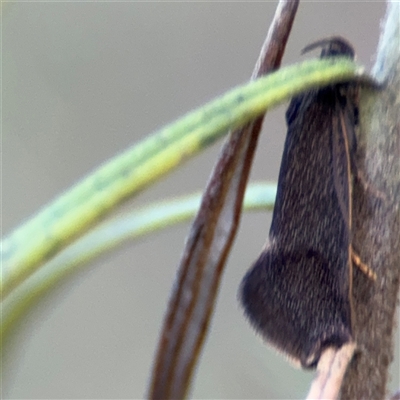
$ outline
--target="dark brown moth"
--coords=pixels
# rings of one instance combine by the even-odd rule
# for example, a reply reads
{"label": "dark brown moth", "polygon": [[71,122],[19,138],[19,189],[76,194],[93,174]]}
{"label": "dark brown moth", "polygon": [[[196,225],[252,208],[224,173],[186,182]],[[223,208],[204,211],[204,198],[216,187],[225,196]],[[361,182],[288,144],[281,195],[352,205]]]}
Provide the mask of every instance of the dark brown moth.
{"label": "dark brown moth", "polygon": [[[293,98],[286,113],[288,130],[281,163],[276,201],[268,241],[262,253],[243,279],[240,290],[240,298],[246,314],[254,328],[272,345],[305,368],[312,368],[316,366],[324,349],[331,346],[338,348],[354,340],[352,328],[352,268],[351,237],[352,175],[356,142],[355,129],[358,123],[357,82],[347,82],[309,91]],[[354,50],[346,40],[340,37],[332,37],[306,47],[306,51],[322,46],[321,58],[338,56],[354,58]]]}

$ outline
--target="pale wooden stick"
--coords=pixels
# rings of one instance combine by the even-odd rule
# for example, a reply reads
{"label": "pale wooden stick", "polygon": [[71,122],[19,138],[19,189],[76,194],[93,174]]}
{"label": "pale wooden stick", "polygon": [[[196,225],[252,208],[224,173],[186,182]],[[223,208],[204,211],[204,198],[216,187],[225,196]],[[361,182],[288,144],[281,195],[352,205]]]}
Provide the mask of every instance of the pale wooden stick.
{"label": "pale wooden stick", "polygon": [[310,390],[307,397],[307,400],[333,400],[338,399],[344,376],[348,366],[353,356],[356,345],[355,342],[351,342],[338,349],[331,347],[327,348],[322,354],[318,363],[316,376],[312,382]]}

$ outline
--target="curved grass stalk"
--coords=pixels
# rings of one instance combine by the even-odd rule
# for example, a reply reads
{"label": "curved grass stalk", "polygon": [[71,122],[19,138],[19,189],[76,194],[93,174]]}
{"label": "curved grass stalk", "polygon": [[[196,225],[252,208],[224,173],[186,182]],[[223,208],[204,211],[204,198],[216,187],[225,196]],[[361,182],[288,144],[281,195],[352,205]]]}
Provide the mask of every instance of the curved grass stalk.
{"label": "curved grass stalk", "polygon": [[[71,276],[81,271],[96,259],[108,252],[120,246],[127,241],[139,238],[188,220],[194,216],[200,204],[201,193],[195,193],[191,195],[158,202],[107,222],[95,230],[87,234],[75,243],[71,245],[49,262],[17,288],[2,304],[2,314],[1,339],[6,341],[15,325],[33,305],[55,287]],[[265,209],[272,210],[276,194],[276,183],[253,183],[247,189],[244,201],[244,209],[250,211]]]}
{"label": "curved grass stalk", "polygon": [[170,171],[188,158],[193,156],[226,133],[228,129],[240,126],[272,107],[305,90],[315,87],[352,79],[360,72],[356,65],[347,59],[334,59],[312,60],[284,68],[267,76],[232,90],[223,96],[192,112],[150,136],[104,164],[45,207],[29,220],[15,230],[1,242],[2,273],[1,280],[1,291],[3,299],[42,265],[56,255],[76,238],[82,235],[107,215],[118,205]]}

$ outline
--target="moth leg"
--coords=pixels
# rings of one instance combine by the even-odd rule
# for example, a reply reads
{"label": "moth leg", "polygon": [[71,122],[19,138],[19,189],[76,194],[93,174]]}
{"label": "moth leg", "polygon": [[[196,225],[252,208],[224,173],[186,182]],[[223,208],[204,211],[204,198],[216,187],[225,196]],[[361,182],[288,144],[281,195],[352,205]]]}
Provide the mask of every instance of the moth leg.
{"label": "moth leg", "polygon": [[379,81],[373,77],[365,73],[360,74],[355,80],[363,87],[371,90],[380,91],[384,90],[387,86],[387,80],[381,81]]}
{"label": "moth leg", "polygon": [[376,281],[377,277],[376,273],[368,266],[362,262],[360,257],[355,253],[354,249],[350,246],[351,259],[352,259],[353,264],[357,266],[368,278],[374,281]]}

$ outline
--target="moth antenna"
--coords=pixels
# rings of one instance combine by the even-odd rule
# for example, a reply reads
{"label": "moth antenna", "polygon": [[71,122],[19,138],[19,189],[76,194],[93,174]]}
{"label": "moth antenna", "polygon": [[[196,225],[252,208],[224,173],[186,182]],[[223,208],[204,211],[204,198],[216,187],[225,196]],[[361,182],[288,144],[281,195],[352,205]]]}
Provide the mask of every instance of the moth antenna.
{"label": "moth antenna", "polygon": [[342,37],[338,36],[333,36],[315,41],[308,45],[302,50],[301,55],[317,48],[322,48],[321,57],[335,56],[336,55],[343,56],[347,56],[354,59],[355,53],[354,49],[352,46],[347,40]]}

